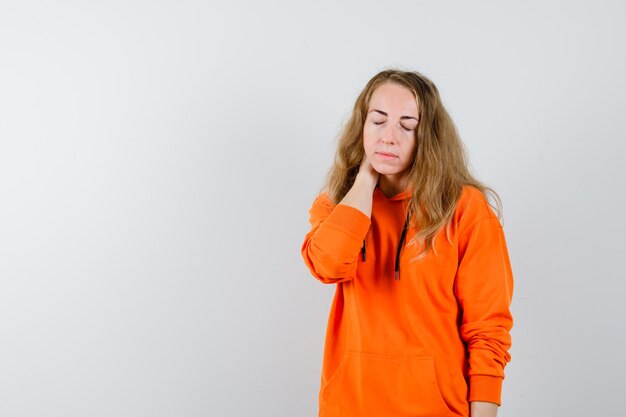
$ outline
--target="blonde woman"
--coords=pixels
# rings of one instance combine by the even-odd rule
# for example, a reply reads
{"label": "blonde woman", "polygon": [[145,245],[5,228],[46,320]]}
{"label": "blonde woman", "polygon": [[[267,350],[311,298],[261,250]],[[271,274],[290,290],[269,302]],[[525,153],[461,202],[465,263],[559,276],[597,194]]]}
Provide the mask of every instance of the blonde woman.
{"label": "blonde woman", "polygon": [[[509,309],[514,282],[500,218],[501,204],[498,195],[471,175],[459,135],[441,100],[436,86],[421,73],[387,69],[372,78],[358,97],[351,116],[339,138],[338,149],[323,192],[315,200],[310,211],[311,228],[300,251],[314,278],[336,287],[327,327],[319,397],[319,417],[497,416],[505,365],[510,359],[512,317]],[[495,200],[495,208],[490,205],[489,195]]]}

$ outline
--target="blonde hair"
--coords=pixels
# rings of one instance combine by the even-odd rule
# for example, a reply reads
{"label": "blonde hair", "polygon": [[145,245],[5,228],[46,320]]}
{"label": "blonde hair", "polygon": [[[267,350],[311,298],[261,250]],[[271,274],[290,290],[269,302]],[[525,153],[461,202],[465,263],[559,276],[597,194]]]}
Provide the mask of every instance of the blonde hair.
{"label": "blonde hair", "polygon": [[[408,72],[395,69],[389,69],[376,74],[367,84],[356,100],[351,116],[339,136],[338,145],[333,164],[327,176],[325,188],[331,200],[336,204],[342,200],[353,184],[365,153],[363,145],[363,128],[372,93],[382,84],[391,82],[407,88],[415,94],[419,112],[419,120],[416,132],[417,149],[412,165],[408,168],[407,183],[412,194],[408,202],[408,212],[410,216],[410,227],[418,229],[411,242],[424,249],[416,259],[424,257],[430,249],[434,249],[434,241],[437,234],[445,227],[448,241],[450,241],[450,222],[464,186],[469,185],[478,188],[501,219],[502,205],[499,195],[493,189],[480,182],[471,174],[465,149],[454,123],[442,103],[438,90],[432,81],[418,72]],[[489,202],[489,194],[495,201],[495,205]]]}

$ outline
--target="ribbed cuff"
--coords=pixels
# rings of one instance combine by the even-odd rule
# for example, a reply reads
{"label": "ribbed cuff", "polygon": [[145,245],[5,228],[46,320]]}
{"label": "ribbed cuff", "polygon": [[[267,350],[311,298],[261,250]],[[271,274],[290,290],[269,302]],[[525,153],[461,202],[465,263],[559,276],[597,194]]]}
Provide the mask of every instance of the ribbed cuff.
{"label": "ribbed cuff", "polygon": [[470,384],[469,391],[470,389],[469,402],[476,401],[482,401],[494,403],[501,405],[501,394],[503,378],[483,375],[472,375],[470,378]]}

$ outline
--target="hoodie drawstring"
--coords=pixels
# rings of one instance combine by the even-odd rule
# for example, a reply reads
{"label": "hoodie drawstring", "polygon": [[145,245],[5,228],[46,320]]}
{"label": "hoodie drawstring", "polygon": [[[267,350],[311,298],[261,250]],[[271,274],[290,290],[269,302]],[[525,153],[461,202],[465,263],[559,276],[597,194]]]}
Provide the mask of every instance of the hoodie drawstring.
{"label": "hoodie drawstring", "polygon": [[401,235],[399,243],[397,249],[396,253],[395,266],[395,280],[400,280],[399,273],[400,253],[405,239],[408,227],[409,221],[409,216],[407,213],[407,216]]}
{"label": "hoodie drawstring", "polygon": [[[406,235],[409,223],[409,214],[407,214],[406,220],[401,234],[399,243],[397,248],[395,262],[395,279],[398,280],[400,279],[399,274],[399,269],[400,257],[402,246],[406,237]],[[366,260],[366,247],[365,240],[363,240],[363,245],[361,249],[361,253],[363,262],[367,261]]]}

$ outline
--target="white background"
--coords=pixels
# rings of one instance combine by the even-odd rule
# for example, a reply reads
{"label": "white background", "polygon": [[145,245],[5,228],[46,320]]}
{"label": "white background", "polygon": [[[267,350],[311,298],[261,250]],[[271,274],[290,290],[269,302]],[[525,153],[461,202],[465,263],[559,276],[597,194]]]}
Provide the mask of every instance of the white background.
{"label": "white background", "polygon": [[504,225],[515,278],[512,361],[507,368],[500,416],[569,416],[621,414],[626,386],[625,254],[626,115],[626,3],[619,1],[318,1],[213,2],[127,1],[0,1],[0,417],[34,416],[206,416],[295,417],[316,416],[324,333],[334,287],[321,284],[308,273],[299,254],[308,225],[308,211],[333,157],[336,136],[368,78],[390,66],[421,71],[436,83],[468,149],[476,176],[499,191],[504,203]]}

